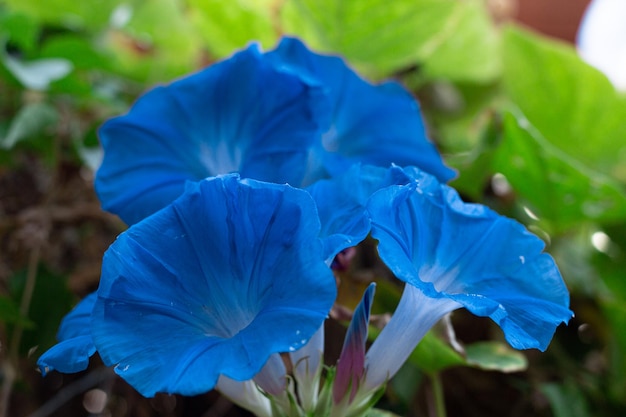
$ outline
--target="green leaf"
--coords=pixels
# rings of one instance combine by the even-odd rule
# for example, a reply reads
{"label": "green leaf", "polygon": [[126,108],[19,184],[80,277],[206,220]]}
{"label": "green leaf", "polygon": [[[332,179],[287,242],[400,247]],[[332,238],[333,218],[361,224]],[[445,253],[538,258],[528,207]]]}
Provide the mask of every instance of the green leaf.
{"label": "green leaf", "polygon": [[230,55],[236,50],[244,47],[253,40],[260,42],[262,46],[269,48],[275,43],[278,37],[272,21],[278,12],[275,8],[273,0],[236,0],[232,1],[210,0],[189,0],[188,5],[190,9],[191,20],[196,26],[203,39],[216,58],[223,58]]}
{"label": "green leaf", "polygon": [[445,343],[431,332],[429,332],[424,337],[409,357],[409,361],[422,370],[427,373],[433,373],[438,372],[453,366],[463,365],[465,361],[461,355]]}
{"label": "green leaf", "polygon": [[39,0],[4,0],[9,8],[17,12],[20,12],[40,21],[64,26],[72,28],[86,28],[92,30],[108,25],[111,14],[114,9],[123,0],[98,0],[86,1],[64,0],[46,0],[45,5]]}
{"label": "green leaf", "polygon": [[34,48],[39,32],[39,27],[36,22],[27,15],[22,13],[10,13],[0,14],[0,33],[8,38],[9,42],[27,52],[32,50]]}
{"label": "green leaf", "polygon": [[405,414],[407,410],[411,409],[413,405],[415,396],[419,389],[420,385],[424,383],[425,375],[420,369],[411,362],[406,362],[387,384],[386,396],[395,411]]}
{"label": "green leaf", "polygon": [[498,71],[499,62],[494,52],[497,48],[497,41],[482,2],[476,0],[460,2],[453,0],[396,0],[392,2],[384,0],[289,0],[280,12],[285,32],[300,36],[312,47],[323,51],[339,53],[361,70],[371,76],[378,77],[387,76],[394,71],[424,63],[425,75],[432,77],[447,77],[457,79],[478,79],[483,81],[492,78]]}
{"label": "green leaf", "polygon": [[14,324],[19,325],[25,328],[32,328],[33,323],[21,314],[17,305],[8,297],[0,295],[0,322],[5,323],[10,323]]}
{"label": "green leaf", "polygon": [[502,173],[520,196],[541,219],[548,220],[554,228],[562,230],[575,226],[582,220],[587,219],[604,222],[615,221],[626,218],[626,195],[621,184],[603,173],[585,164],[551,142],[521,114],[505,113],[504,118],[504,138],[494,156],[493,169]]}
{"label": "green leaf", "polygon": [[523,371],[527,368],[528,364],[526,357],[520,352],[511,348],[504,343],[491,341],[485,342],[478,342],[465,347],[466,357],[467,364],[474,367],[485,370],[492,370],[506,373]]}
{"label": "green leaf", "polygon": [[491,166],[492,155],[501,134],[498,118],[494,117],[494,110],[497,91],[496,86],[464,83],[456,84],[440,82],[428,85],[420,96],[424,113],[433,128],[433,138],[442,150],[447,164],[458,170],[458,175],[451,184],[464,195],[478,201],[482,198],[488,179],[493,172]]}
{"label": "green leaf", "polygon": [[75,67],[79,69],[95,69],[106,70],[109,66],[109,62],[104,54],[100,53],[94,44],[87,38],[75,35],[59,35],[47,39],[41,48],[40,55],[43,58],[62,58],[72,62]]}
{"label": "green leaf", "polygon": [[352,63],[370,75],[385,75],[397,69],[413,65],[430,54],[451,35],[455,27],[447,27],[446,22],[454,13],[457,1],[425,0],[398,0],[391,2],[384,0],[289,0],[280,12],[285,32],[302,37],[312,48],[341,54]]}
{"label": "green leaf", "polygon": [[442,31],[449,30],[449,37],[443,40],[433,49],[431,54],[422,58],[424,65],[423,71],[425,76],[430,79],[444,79],[456,81],[469,81],[481,83],[486,83],[494,80],[500,75],[501,69],[500,48],[500,37],[495,28],[484,1],[465,1],[457,3],[453,14],[448,20]]}
{"label": "green leaf", "polygon": [[[25,355],[32,347],[39,346],[37,353],[41,353],[55,343],[59,324],[64,315],[70,311],[75,301],[75,297],[68,289],[65,277],[54,274],[44,267],[40,266],[38,272],[35,286],[31,301],[28,317],[35,324],[23,333],[21,352]],[[26,279],[26,273],[19,273],[9,281],[12,299],[21,299]]]}
{"label": "green leaf", "polygon": [[114,58],[112,65],[117,72],[150,84],[158,82],[168,82],[172,79],[184,75],[193,70],[197,69],[200,58],[200,41],[195,29],[191,24],[180,1],[174,0],[152,0],[152,1],[134,3],[130,12],[129,21],[111,31],[106,39],[107,52],[111,54]]}
{"label": "green leaf", "polygon": [[587,170],[597,171],[621,181],[626,181],[626,97],[619,95],[604,75],[581,60],[572,46],[547,39],[515,27],[510,27],[505,31],[503,48],[504,68],[504,84],[507,94],[541,136],[565,157],[569,157]]}
{"label": "green leaf", "polygon": [[566,384],[548,383],[541,385],[541,391],[548,399],[552,408],[555,417],[590,417],[589,408],[584,396],[582,389],[569,380]]}
{"label": "green leaf", "polygon": [[5,149],[10,149],[17,143],[22,140],[30,138],[43,132],[48,128],[56,123],[58,115],[54,107],[46,103],[40,102],[29,104],[22,107],[13,120],[12,120],[7,133],[4,137],[0,138],[0,148]]}

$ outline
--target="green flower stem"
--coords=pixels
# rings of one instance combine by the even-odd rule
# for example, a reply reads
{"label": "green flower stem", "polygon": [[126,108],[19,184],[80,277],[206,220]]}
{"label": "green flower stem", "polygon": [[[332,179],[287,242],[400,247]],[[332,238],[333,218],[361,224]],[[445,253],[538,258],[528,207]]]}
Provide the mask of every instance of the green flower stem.
{"label": "green flower stem", "polygon": [[[28,262],[27,272],[25,284],[20,304],[20,313],[23,317],[27,317],[29,312],[36,280],[41,248],[38,243],[31,251]],[[19,356],[19,349],[23,332],[23,326],[17,322],[11,339],[10,352],[10,358],[16,363]]]}
{"label": "green flower stem", "polygon": [[431,379],[432,386],[433,396],[435,407],[436,417],[446,417],[447,414],[446,411],[444,395],[443,387],[440,376],[440,372],[434,372],[429,374]]}
{"label": "green flower stem", "polygon": [[[9,402],[14,382],[17,376],[18,363],[19,359],[19,349],[23,332],[23,325],[19,322],[15,324],[10,343],[8,355],[3,366],[4,379],[0,393],[0,417],[7,417]],[[28,263],[26,281],[20,305],[20,314],[25,318],[28,314],[36,280],[38,267],[40,256],[41,245],[37,244],[32,250],[30,254]]]}

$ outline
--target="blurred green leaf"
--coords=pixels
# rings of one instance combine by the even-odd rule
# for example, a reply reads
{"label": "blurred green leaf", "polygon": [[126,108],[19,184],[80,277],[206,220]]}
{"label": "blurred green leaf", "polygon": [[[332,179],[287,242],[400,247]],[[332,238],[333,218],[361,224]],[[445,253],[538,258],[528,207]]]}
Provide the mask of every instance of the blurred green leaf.
{"label": "blurred green leaf", "polygon": [[[23,333],[21,352],[25,354],[33,347],[38,346],[38,352],[41,353],[55,343],[59,324],[64,315],[70,311],[75,301],[73,294],[68,290],[65,278],[53,273],[43,266],[39,266],[36,283],[32,297],[28,318],[35,324]],[[27,275],[23,272],[13,277],[10,282],[11,295],[13,299],[21,299]]]}
{"label": "blurred green leaf", "polygon": [[408,360],[426,373],[433,373],[438,372],[450,367],[466,364],[464,358],[457,352],[431,332],[428,332],[420,342],[414,351],[410,355]]}
{"label": "blurred green leaf", "polygon": [[25,14],[21,13],[10,13],[12,12],[2,13],[0,12],[0,34],[4,37],[8,38],[9,44],[16,46],[22,50],[28,52],[34,48],[40,28],[35,21]]}
{"label": "blurred green leaf", "polygon": [[540,217],[549,220],[552,226],[562,230],[578,224],[585,219],[592,219],[598,221],[614,221],[626,218],[626,195],[621,184],[570,155],[547,140],[522,114],[505,113],[504,118],[504,137],[500,146],[494,155],[493,170],[503,173],[517,193],[530,205],[530,209]]}
{"label": "blurred green leaf", "polygon": [[272,47],[278,37],[277,32],[273,25],[273,20],[278,13],[275,0],[236,0],[232,1],[210,0],[188,0],[191,16],[191,20],[197,27],[201,36],[215,57],[222,58],[230,55],[235,51],[244,47],[253,40],[259,42],[266,48]]}
{"label": "blurred green leaf", "polygon": [[13,300],[6,296],[0,295],[0,322],[5,323],[10,323],[19,325],[25,328],[32,328],[33,323],[21,314],[18,307]]}
{"label": "blurred green leaf", "polygon": [[106,70],[109,66],[109,61],[105,55],[95,46],[91,40],[83,36],[79,36],[74,34],[63,34],[65,35],[54,36],[47,39],[40,49],[40,56],[43,58],[62,58],[72,62],[75,68],[82,69],[93,69]]}
{"label": "blurred green leaf", "polygon": [[590,417],[589,409],[581,388],[577,386],[571,381],[563,385],[555,383],[546,383],[541,386],[541,391],[548,399],[552,408],[555,417]]}
{"label": "blurred green leaf", "polygon": [[376,295],[372,307],[372,314],[381,314],[393,312],[397,306],[402,294],[402,289],[396,284],[387,280],[380,279],[376,281]]}
{"label": "blurred green leaf", "polygon": [[124,0],[93,0],[87,1],[63,0],[46,0],[45,4],[38,0],[4,0],[11,10],[20,12],[40,21],[65,26],[69,28],[86,28],[92,30],[104,27],[109,24],[109,18],[117,5]]}
{"label": "blurred green leaf", "polygon": [[460,80],[470,79],[484,81],[493,78],[499,70],[499,63],[496,54],[497,42],[482,1],[426,0],[398,0],[391,2],[383,0],[348,0],[339,2],[332,0],[289,0],[281,11],[282,22],[286,33],[295,34],[303,38],[314,48],[342,55],[357,67],[371,76],[380,78],[400,69],[424,63],[425,75],[436,78],[447,77]]}
{"label": "blurred green leaf", "polygon": [[500,44],[500,37],[495,28],[484,1],[471,1],[456,2],[454,13],[446,22],[443,31],[449,30],[449,37],[423,55],[423,74],[430,79],[442,79],[454,81],[470,81],[480,83],[485,83],[495,80],[501,73]]}
{"label": "blurred green leaf", "polygon": [[197,68],[200,64],[200,40],[185,13],[182,2],[177,0],[153,0],[148,2],[137,2],[128,8],[128,20],[123,19],[123,25],[113,28],[108,32],[104,42],[107,52],[111,54],[113,61],[111,65],[119,73],[149,84],[160,82],[168,82]]}
{"label": "blurred green leaf", "polygon": [[403,415],[412,408],[414,402],[414,398],[424,380],[424,373],[410,361],[405,363],[387,384],[387,393],[389,400],[393,405],[393,409]]}
{"label": "blurred green leaf", "polygon": [[454,29],[454,25],[446,26],[446,22],[453,16],[458,2],[435,0],[399,0],[391,2],[384,0],[348,0],[339,2],[334,0],[291,0],[286,2],[281,12],[282,22],[286,33],[295,34],[303,38],[311,47],[324,51],[341,54],[353,64],[371,75],[381,76],[403,67],[414,65],[420,60],[428,56],[449,37]]}
{"label": "blurred green leaf", "polygon": [[41,133],[57,122],[58,115],[54,107],[46,103],[40,102],[28,104],[21,108],[12,121],[5,136],[0,139],[0,148],[7,149],[11,148],[20,141],[32,137]]}
{"label": "blurred green leaf", "polygon": [[581,60],[572,46],[556,42],[515,27],[509,27],[504,33],[503,57],[504,61],[504,86],[510,98],[521,110],[530,123],[547,142],[541,146],[550,145],[552,154],[561,153],[560,159],[577,161],[581,167],[604,174],[622,181],[626,180],[626,97],[619,95],[604,75]]}
{"label": "blurred green leaf", "polygon": [[507,345],[503,343],[494,341],[487,341],[474,343],[465,347],[466,357],[467,364],[480,369],[498,371],[506,373],[514,372],[518,372],[526,370],[528,366],[528,362],[524,354],[511,348]]}
{"label": "blurred green leaf", "polygon": [[493,171],[491,167],[491,159],[501,133],[501,127],[494,109],[498,89],[492,85],[482,85],[467,83],[445,83],[439,82],[421,90],[420,95],[423,110],[433,127],[433,138],[442,150],[447,164],[456,169],[459,173],[451,185],[465,195],[477,201],[481,200],[489,178]]}

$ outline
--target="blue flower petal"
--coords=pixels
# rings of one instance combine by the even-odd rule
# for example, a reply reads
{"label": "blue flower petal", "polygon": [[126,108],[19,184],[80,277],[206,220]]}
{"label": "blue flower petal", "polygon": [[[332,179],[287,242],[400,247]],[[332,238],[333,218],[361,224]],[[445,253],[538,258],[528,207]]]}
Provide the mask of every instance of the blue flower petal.
{"label": "blue flower petal", "polygon": [[93,343],[90,329],[91,315],[96,299],[96,293],[92,293],[84,298],[72,311],[65,316],[61,323],[57,336],[58,343],[47,351],[38,359],[37,364],[44,377],[49,371],[56,370],[65,373],[70,373],[79,372],[86,369],[89,363],[89,358],[95,353],[96,349]]}
{"label": "blue flower petal", "polygon": [[128,224],[133,224],[168,204],[183,192],[185,180],[197,180],[238,171],[242,176],[270,182],[300,184],[303,178],[309,148],[329,122],[328,100],[322,88],[289,72],[275,68],[260,52],[255,44],[228,59],[166,86],[157,87],[139,98],[127,114],[107,121],[100,129],[99,136],[105,152],[103,162],[96,175],[96,189],[105,209],[117,214]]}
{"label": "blue flower petal", "polygon": [[459,303],[444,297],[428,297],[419,289],[411,285],[405,285],[400,301],[392,317],[370,347],[365,358],[365,377],[360,389],[365,393],[374,391],[395,375],[427,332],[442,318],[447,314],[460,307]]}
{"label": "blue flower petal", "polygon": [[221,374],[238,381],[250,380],[263,366],[272,353],[296,350],[305,344],[321,325],[334,301],[336,293],[334,276],[323,260],[321,243],[317,236],[320,228],[314,203],[307,192],[287,186],[240,179],[235,174],[202,181],[189,185],[185,193],[171,205],[140,222],[121,235],[105,254],[98,300],[93,311],[93,337],[101,357],[107,365],[116,365],[116,371],[146,397],[161,392],[195,395],[212,389]]}
{"label": "blue flower petal", "polygon": [[366,207],[368,199],[378,190],[393,185],[411,183],[411,178],[404,173],[401,168],[395,166],[387,169],[373,166],[364,166],[356,164],[345,173],[331,179],[317,181],[306,189],[316,202],[322,226],[320,235],[323,239],[325,256],[327,260],[331,260],[342,250],[358,244],[369,234],[371,226],[368,212]]}
{"label": "blue flower petal", "polygon": [[357,162],[385,167],[393,163],[401,166],[415,165],[434,175],[442,181],[446,181],[455,176],[454,171],[445,166],[437,150],[428,138],[418,103],[405,88],[395,82],[388,82],[378,85],[373,85],[362,79],[338,57],[321,55],[312,52],[299,40],[292,38],[284,38],[276,49],[268,54],[270,58],[301,75],[320,82],[330,94],[333,117],[331,127],[323,134],[321,143],[314,150],[306,180],[310,183],[326,176],[339,174]]}
{"label": "blue flower petal", "polygon": [[372,235],[379,240],[379,251],[382,259],[399,278],[418,288],[431,298],[448,298],[459,303],[476,315],[491,317],[502,329],[508,342],[515,348],[535,348],[545,350],[559,324],[573,317],[569,307],[569,294],[556,265],[550,255],[543,253],[544,243],[517,222],[502,216],[481,205],[464,203],[452,188],[439,184],[429,175],[414,169],[406,169],[417,180],[414,184],[383,189],[372,197],[368,206],[372,217]]}

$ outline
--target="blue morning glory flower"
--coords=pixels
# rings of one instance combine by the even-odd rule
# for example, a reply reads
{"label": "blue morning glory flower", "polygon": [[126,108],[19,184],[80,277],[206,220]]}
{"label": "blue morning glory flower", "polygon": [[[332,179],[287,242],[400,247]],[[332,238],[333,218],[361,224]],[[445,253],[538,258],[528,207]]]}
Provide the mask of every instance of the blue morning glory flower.
{"label": "blue morning glory flower", "polygon": [[96,293],[94,292],[85,297],[73,310],[64,317],[57,333],[57,337],[58,343],[43,354],[38,360],[37,365],[44,376],[50,371],[55,370],[65,373],[73,373],[85,370],[88,366],[90,357],[95,353],[96,349],[93,343],[90,330],[90,325],[91,313],[96,300]]}
{"label": "blue morning glory flower", "polygon": [[396,372],[422,337],[435,322],[452,310],[462,307],[479,316],[489,317],[501,327],[509,344],[518,349],[536,348],[542,350],[546,349],[558,325],[569,321],[573,314],[569,309],[569,294],[553,258],[544,252],[544,242],[529,232],[518,222],[499,215],[483,205],[464,203],[453,189],[440,183],[430,175],[413,168],[408,168],[404,171],[415,179],[413,184],[383,188],[369,200],[368,207],[372,220],[372,236],[380,241],[378,247],[381,258],[397,277],[407,283],[403,296],[391,320],[368,351],[366,358],[366,384],[371,390],[383,383]]}
{"label": "blue morning glory flower", "polygon": [[428,138],[418,103],[404,87],[391,80],[378,85],[371,84],[358,76],[341,58],[313,53],[299,40],[292,38],[284,38],[275,50],[268,53],[270,59],[300,75],[319,82],[329,94],[332,117],[331,124],[312,148],[307,175],[305,182],[310,184],[319,179],[344,172],[357,162],[386,168],[393,163],[401,166],[414,165],[430,173],[444,183],[456,175],[454,171],[445,166],[437,150]]}
{"label": "blue morning glory flower", "polygon": [[322,226],[320,235],[323,239],[325,257],[329,262],[341,251],[347,248],[358,245],[370,233],[371,227],[370,216],[367,209],[367,203],[370,197],[378,190],[394,185],[403,185],[412,182],[411,178],[398,167],[384,168],[366,165],[354,164],[351,168],[342,174],[330,179],[320,180],[306,188],[316,202],[319,216]]}
{"label": "blue morning glory flower", "polygon": [[98,132],[104,151],[103,163],[97,172],[95,186],[104,209],[119,215],[127,224],[133,224],[170,203],[183,192],[186,180],[200,180],[210,176],[238,172],[243,177],[278,183],[299,184],[304,176],[309,147],[329,122],[328,101],[322,87],[316,83],[275,67],[254,44],[230,58],[168,85],[155,88],[139,98],[127,114],[108,120]]}
{"label": "blue morning glory flower", "polygon": [[297,40],[286,38],[276,49],[263,55],[255,44],[228,59],[166,86],[157,87],[138,99],[127,114],[107,121],[99,131],[105,159],[96,174],[96,189],[105,209],[119,215],[127,224],[133,224],[171,202],[182,193],[185,181],[236,172],[243,177],[301,187],[344,172],[357,162],[387,167],[392,163],[417,165],[445,181],[455,174],[443,163],[434,145],[428,140],[417,102],[399,84],[390,82],[375,86],[361,79],[339,58],[314,54]]}
{"label": "blue morning glory flower", "polygon": [[336,297],[335,279],[324,261],[321,242],[318,238],[320,227],[313,200],[306,191],[288,186],[241,179],[233,174],[189,184],[184,194],[169,206],[133,226],[120,236],[105,254],[98,296],[92,314],[92,336],[102,360],[145,396],[152,396],[158,392],[194,395],[213,389],[221,375],[238,382],[254,379],[261,387],[280,387],[280,381],[258,381],[259,374],[284,377],[285,369],[273,369],[277,353],[295,351],[307,343],[320,327]]}

